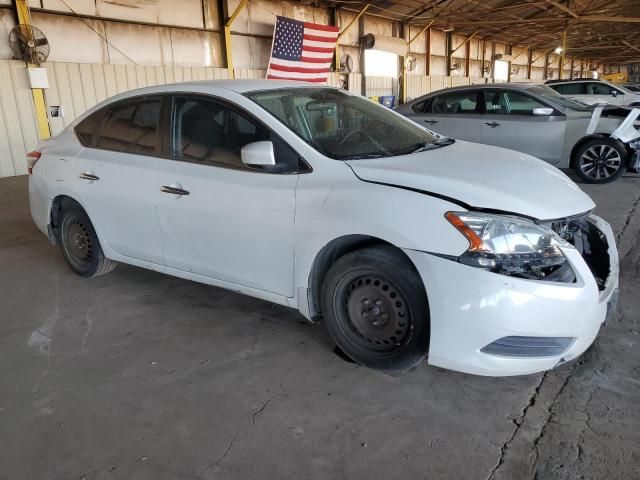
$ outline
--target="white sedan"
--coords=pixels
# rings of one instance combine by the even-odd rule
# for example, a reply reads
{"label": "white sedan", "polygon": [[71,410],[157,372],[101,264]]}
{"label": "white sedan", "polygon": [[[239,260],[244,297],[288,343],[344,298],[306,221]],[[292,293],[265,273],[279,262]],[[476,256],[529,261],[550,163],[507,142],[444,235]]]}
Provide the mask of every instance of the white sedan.
{"label": "white sedan", "polygon": [[233,290],[295,308],[311,321],[322,318],[338,347],[356,362],[378,369],[404,369],[427,357],[430,364],[480,375],[516,375],[546,370],[578,356],[590,346],[617,297],[618,255],[610,225],[590,213],[595,203],[559,170],[531,156],[500,148],[442,138],[370,100],[329,87],[274,81],[219,81],[149,87],[116,96],[94,107],[58,136],[42,143],[29,156],[31,213],[36,224],[61,251],[72,270],[86,278],[106,273],[121,262]]}

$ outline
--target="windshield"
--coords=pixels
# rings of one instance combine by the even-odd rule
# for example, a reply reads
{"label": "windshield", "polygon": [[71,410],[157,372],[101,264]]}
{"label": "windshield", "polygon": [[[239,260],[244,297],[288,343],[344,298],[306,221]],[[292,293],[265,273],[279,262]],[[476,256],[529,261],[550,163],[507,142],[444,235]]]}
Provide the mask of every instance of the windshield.
{"label": "windshield", "polygon": [[575,99],[564,96],[553,89],[545,85],[536,85],[528,88],[528,91],[556,104],[566,108],[582,111],[587,111],[591,110],[595,107],[587,104]]}
{"label": "windshield", "polygon": [[450,144],[452,140],[446,139],[429,132],[410,121],[377,104],[366,98],[347,94],[337,89],[310,87],[251,92],[244,94],[267,111],[316,150],[328,157],[341,160],[385,157],[408,154],[418,151]]}

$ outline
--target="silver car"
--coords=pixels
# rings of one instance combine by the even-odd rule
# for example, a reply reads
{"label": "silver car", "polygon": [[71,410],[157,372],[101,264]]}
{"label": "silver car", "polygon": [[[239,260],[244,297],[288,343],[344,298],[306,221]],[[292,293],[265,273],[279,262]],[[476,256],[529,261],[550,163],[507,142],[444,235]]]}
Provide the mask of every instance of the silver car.
{"label": "silver car", "polygon": [[640,110],[616,106],[593,106],[562,96],[545,85],[504,83],[500,84],[463,86],[436,91],[399,106],[396,111],[430,130],[448,137],[512,149],[535,156],[560,168],[574,168],[581,179],[589,183],[605,183],[615,180],[627,170],[637,171],[640,166],[640,135],[638,117]]}

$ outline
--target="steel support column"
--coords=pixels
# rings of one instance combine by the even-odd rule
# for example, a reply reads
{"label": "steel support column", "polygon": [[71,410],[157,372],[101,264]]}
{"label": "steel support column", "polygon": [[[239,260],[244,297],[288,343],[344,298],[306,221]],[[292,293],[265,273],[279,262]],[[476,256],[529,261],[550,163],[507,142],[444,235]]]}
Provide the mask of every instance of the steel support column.
{"label": "steel support column", "polygon": [[[51,137],[51,132],[46,109],[44,90],[39,88],[32,88],[32,95],[35,109],[38,132],[39,139],[45,139]],[[31,25],[31,20],[30,11],[27,0],[14,0],[14,5],[19,25],[20,24],[27,25]],[[36,67],[36,65],[26,62],[26,68]],[[30,30],[27,34],[31,35]]]}
{"label": "steel support column", "polygon": [[[224,44],[226,56],[226,66],[228,70],[229,74],[229,78],[234,79],[235,77],[231,41],[231,28],[233,23],[237,17],[246,6],[249,0],[241,0],[240,2],[232,14],[228,18],[225,23],[224,28]],[[225,8],[223,11],[227,9]]]}

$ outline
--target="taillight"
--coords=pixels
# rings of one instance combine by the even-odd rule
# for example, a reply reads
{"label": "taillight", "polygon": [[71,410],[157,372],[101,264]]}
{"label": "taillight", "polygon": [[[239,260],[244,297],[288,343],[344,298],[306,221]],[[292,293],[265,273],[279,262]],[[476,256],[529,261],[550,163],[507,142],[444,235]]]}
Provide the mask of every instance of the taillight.
{"label": "taillight", "polygon": [[33,169],[33,168],[38,160],[39,160],[41,156],[41,152],[37,151],[32,151],[28,153],[27,154],[27,161],[28,173],[32,175]]}

